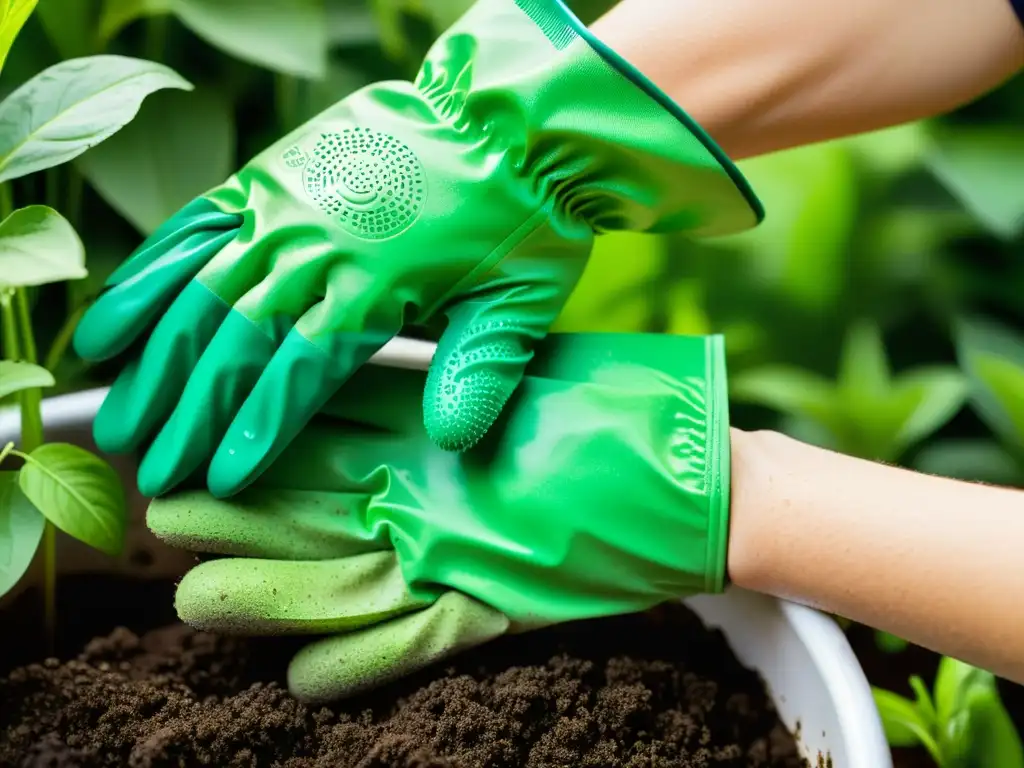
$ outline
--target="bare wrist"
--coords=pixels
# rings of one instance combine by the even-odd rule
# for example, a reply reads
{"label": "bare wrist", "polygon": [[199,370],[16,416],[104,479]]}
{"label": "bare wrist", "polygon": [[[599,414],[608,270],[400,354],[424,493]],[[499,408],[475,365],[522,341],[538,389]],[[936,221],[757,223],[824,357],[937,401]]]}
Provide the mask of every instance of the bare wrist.
{"label": "bare wrist", "polygon": [[772,568],[773,548],[777,546],[766,511],[774,507],[772,498],[775,493],[776,477],[772,469],[773,450],[779,442],[788,439],[779,433],[767,431],[744,431],[735,428],[731,429],[731,464],[730,519],[727,566],[729,582],[743,588],[761,591],[765,573],[770,573]]}

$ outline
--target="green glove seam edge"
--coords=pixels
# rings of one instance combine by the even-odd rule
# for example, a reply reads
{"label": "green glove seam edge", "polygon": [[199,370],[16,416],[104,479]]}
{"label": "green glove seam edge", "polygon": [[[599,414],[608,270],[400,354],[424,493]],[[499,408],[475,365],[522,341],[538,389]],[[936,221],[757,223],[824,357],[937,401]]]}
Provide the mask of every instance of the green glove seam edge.
{"label": "green glove seam edge", "polygon": [[710,593],[721,593],[729,583],[727,571],[730,518],[731,462],[730,417],[728,399],[728,380],[725,359],[724,336],[717,334],[708,337],[707,344],[710,412],[711,428],[709,436],[711,459],[707,470],[715,483],[710,495],[708,517],[708,548],[706,559],[705,589]]}
{"label": "green glove seam edge", "polygon": [[756,226],[764,221],[765,209],[749,181],[724,151],[690,115],[676,102],[635,67],[594,35],[565,4],[563,0],[515,0],[516,4],[531,18],[557,48],[564,48],[576,36],[582,38],[609,66],[635,85],[676,119],[697,138],[718,162],[748,203],[756,218]]}

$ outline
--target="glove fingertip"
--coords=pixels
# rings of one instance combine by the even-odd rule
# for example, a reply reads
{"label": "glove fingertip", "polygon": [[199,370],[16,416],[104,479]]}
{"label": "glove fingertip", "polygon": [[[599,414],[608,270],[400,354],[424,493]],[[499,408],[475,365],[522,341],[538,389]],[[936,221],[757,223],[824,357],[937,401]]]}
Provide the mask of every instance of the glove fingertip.
{"label": "glove fingertip", "polygon": [[500,415],[506,403],[521,379],[521,368],[514,378],[507,373],[499,373],[490,366],[482,366],[470,371],[456,372],[441,371],[438,376],[432,371],[428,379],[424,395],[424,426],[431,441],[443,450],[462,453],[472,448],[486,435]]}

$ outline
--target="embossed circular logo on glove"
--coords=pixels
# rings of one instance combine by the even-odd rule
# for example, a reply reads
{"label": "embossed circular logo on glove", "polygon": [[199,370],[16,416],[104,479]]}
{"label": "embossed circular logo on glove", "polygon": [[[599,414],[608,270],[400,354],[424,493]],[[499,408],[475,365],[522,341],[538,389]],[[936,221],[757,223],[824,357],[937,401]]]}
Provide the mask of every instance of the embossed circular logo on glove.
{"label": "embossed circular logo on glove", "polygon": [[422,211],[425,195],[425,179],[421,164],[410,148],[391,135],[356,127],[337,133],[322,133],[309,156],[296,147],[287,151],[283,158],[286,165],[302,169],[304,187],[309,197],[347,231],[358,237],[366,239],[382,239],[399,233],[411,225]]}

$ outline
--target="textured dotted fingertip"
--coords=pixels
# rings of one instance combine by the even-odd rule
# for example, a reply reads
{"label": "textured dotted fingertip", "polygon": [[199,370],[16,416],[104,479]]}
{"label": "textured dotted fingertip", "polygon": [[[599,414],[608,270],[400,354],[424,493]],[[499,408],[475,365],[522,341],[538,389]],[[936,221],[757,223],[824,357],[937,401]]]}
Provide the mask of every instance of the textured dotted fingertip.
{"label": "textured dotted fingertip", "polygon": [[495,372],[495,367],[521,355],[521,351],[516,344],[498,340],[479,345],[469,351],[460,351],[461,344],[448,357],[444,365],[432,371],[427,383],[427,399],[425,410],[425,425],[429,438],[442,449],[461,452],[469,449],[485,435],[499,415],[515,383]]}

